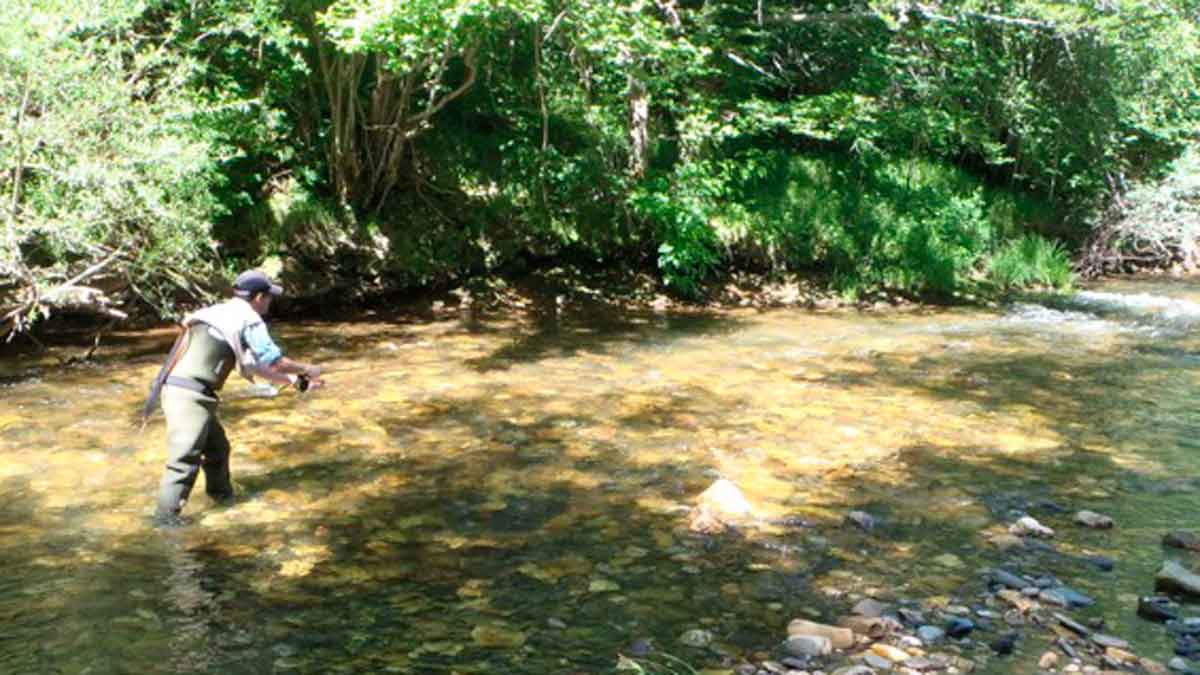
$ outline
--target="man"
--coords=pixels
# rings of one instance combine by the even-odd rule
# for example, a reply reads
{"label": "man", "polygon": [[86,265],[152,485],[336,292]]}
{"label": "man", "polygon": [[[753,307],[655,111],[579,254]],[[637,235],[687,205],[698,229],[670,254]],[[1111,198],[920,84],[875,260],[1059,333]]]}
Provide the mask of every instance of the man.
{"label": "man", "polygon": [[323,386],[320,368],[286,358],[272,339],[262,318],[268,313],[273,298],[282,294],[282,288],[260,271],[249,270],[236,277],[232,299],[200,310],[183,318],[183,330],[152,388],[147,410],[151,412],[159,391],[167,424],[168,458],[159,491],[156,520],[169,523],[177,520],[201,469],[205,472],[206,491],[215,501],[226,502],[234,497],[229,468],[230,446],[224,430],[217,417],[218,393],[235,364],[243,377],[253,382],[255,374],[275,384],[298,386],[302,391]]}

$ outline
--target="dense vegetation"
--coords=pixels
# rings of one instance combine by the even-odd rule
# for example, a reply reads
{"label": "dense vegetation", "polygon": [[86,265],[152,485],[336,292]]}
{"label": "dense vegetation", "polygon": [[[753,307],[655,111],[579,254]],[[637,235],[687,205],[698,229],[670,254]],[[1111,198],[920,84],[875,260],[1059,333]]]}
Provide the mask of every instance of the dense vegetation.
{"label": "dense vegetation", "polygon": [[[118,317],[137,304],[167,314],[180,298],[204,299],[233,269],[252,264],[277,265],[294,287],[343,297],[424,285],[528,260],[635,261],[655,266],[667,286],[684,295],[700,292],[706,279],[731,268],[815,271],[846,291],[882,288],[939,296],[982,281],[998,288],[1069,282],[1067,249],[1087,242],[1100,255],[1146,243],[1136,223],[1113,230],[1125,193],[1152,182],[1197,138],[1200,116],[1200,4],[1195,0],[1112,0],[1065,4],[1038,0],[928,4],[850,0],[781,3],[764,0],[187,0],[35,0],[0,5],[0,194],[5,228],[0,247],[0,312],[9,330],[59,307],[80,307]],[[1156,238],[1195,236],[1184,226]]]}

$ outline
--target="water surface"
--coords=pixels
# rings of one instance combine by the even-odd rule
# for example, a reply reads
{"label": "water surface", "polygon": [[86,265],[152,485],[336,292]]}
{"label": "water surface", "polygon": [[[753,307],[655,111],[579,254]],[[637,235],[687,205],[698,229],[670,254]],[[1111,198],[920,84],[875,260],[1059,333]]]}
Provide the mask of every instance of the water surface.
{"label": "water surface", "polygon": [[[1105,284],[1067,300],[1017,303],[998,308],[869,313],[785,309],[685,315],[584,310],[525,320],[444,314],[431,320],[280,324],[274,330],[287,351],[327,366],[329,387],[314,394],[254,398],[245,383],[231,378],[221,414],[233,445],[233,475],[242,498],[231,508],[211,504],[198,484],[186,527],[165,532],[148,526],[165,452],[161,413],[140,431],[134,414],[172,336],[166,331],[125,332],[108,338],[98,365],[57,370],[17,358],[3,364],[0,393],[0,671],[121,673],[404,672],[607,673],[638,638],[701,669],[768,657],[797,615],[833,621],[864,595],[920,602],[928,609],[980,600],[980,568],[1001,563],[1058,576],[1099,601],[1079,616],[1099,615],[1141,655],[1165,662],[1172,646],[1163,629],[1135,617],[1136,596],[1152,591],[1153,574],[1166,556],[1158,541],[1167,529],[1192,526],[1199,504],[1200,283],[1145,281]],[[718,476],[734,481],[767,519],[792,519],[733,535],[701,538],[686,531],[686,510]],[[1059,531],[1055,552],[1000,553],[985,542],[1025,511]],[[963,647],[988,672],[1029,672],[1047,642],[1030,628],[1013,658],[987,658],[987,648]],[[1119,524],[1110,532],[1072,526],[1071,513],[1084,508],[1108,514]],[[872,534],[842,525],[847,511],[866,510],[882,521]],[[682,645],[678,637],[694,627],[711,631],[717,642],[703,649]],[[1115,571],[1102,572],[1082,560],[1092,554],[1116,559]]]}

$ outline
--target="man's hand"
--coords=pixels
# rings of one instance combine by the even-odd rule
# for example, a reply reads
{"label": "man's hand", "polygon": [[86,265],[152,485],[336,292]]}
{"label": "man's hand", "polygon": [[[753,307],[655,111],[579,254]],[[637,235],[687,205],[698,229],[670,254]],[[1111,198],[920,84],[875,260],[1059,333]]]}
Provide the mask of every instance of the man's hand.
{"label": "man's hand", "polygon": [[318,389],[324,386],[325,382],[321,377],[322,370],[319,366],[309,365],[305,367],[304,375],[308,382],[307,386],[305,390],[309,390]]}

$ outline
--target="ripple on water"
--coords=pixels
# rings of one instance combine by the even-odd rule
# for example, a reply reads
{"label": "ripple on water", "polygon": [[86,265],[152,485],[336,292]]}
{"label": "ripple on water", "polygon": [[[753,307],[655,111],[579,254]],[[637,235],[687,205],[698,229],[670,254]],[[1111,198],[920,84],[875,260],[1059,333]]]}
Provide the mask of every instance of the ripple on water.
{"label": "ripple on water", "polygon": [[[1126,601],[1144,590],[1161,560],[1160,533],[1200,507],[1194,474],[1196,382],[1188,341],[1145,328],[1192,320],[1192,305],[1098,292],[1063,304],[1020,304],[1001,312],[962,310],[893,316],[815,315],[791,310],[715,318],[580,317],[541,334],[515,322],[464,328],[455,322],[338,324],[341,341],[322,342],[322,327],[283,327],[282,336],[322,346],[331,362],[349,365],[370,357],[371,370],[334,374],[322,393],[227,400],[222,415],[234,446],[233,472],[244,499],[227,508],[210,503],[199,488],[189,507],[193,524],[169,535],[145,528],[162,462],[162,417],[140,434],[126,425],[153,367],[119,368],[5,385],[0,427],[0,613],[0,671],[111,670],[426,672],[606,671],[624,645],[643,638],[699,667],[720,665],[713,651],[678,644],[688,630],[708,630],[734,659],[772,648],[797,615],[833,621],[864,595],[969,604],[979,593],[977,568],[1005,563],[1031,574],[1052,574],[1094,597],[1112,632],[1131,640],[1137,652],[1161,658],[1170,648],[1158,627],[1139,624]],[[814,526],[698,536],[686,530],[690,504],[717,476],[730,478],[772,519],[797,518]],[[986,542],[1028,512],[1059,532],[1052,543],[1005,556]],[[1080,531],[1070,517],[1080,507],[1102,512],[1118,521],[1110,532]],[[869,533],[842,525],[851,510],[866,510],[882,524]],[[1087,556],[1111,557],[1116,569],[1099,577]],[[1025,672],[1019,655],[996,672]],[[380,350],[381,339],[404,349]]]}

